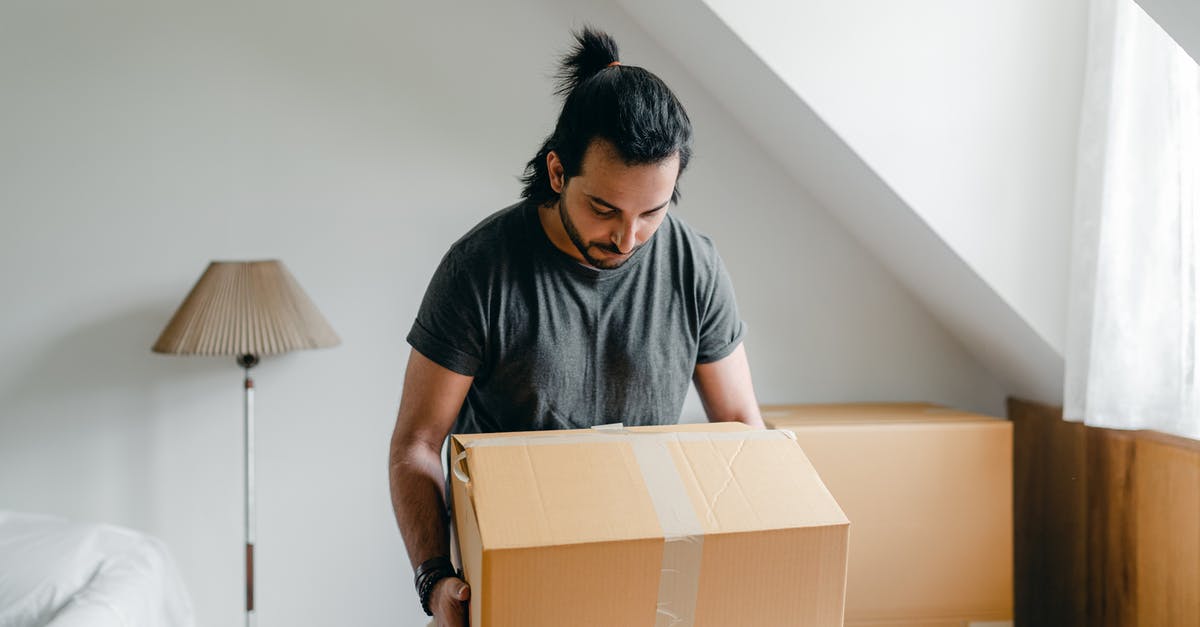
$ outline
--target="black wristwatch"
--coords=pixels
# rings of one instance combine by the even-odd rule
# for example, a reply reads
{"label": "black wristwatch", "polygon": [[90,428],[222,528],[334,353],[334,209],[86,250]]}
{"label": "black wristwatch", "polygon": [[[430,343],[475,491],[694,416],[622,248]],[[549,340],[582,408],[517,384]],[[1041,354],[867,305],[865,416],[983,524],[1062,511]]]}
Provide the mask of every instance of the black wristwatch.
{"label": "black wristwatch", "polygon": [[449,558],[445,556],[438,556],[424,562],[418,566],[415,572],[415,584],[420,600],[422,608],[428,616],[433,616],[429,603],[432,590],[439,581],[445,578],[459,576],[459,572],[455,570]]}

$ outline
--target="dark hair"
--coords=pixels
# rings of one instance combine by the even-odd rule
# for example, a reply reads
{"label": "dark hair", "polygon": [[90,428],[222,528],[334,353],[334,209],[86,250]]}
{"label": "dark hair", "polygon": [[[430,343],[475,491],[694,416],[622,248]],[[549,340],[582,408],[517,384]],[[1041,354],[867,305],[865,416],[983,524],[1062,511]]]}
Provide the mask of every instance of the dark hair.
{"label": "dark hair", "polygon": [[[655,164],[678,153],[680,175],[690,160],[692,148],[692,127],[684,108],[664,82],[652,73],[640,67],[610,64],[619,60],[617,44],[608,34],[589,27],[575,33],[576,44],[560,63],[555,94],[566,97],[553,133],[546,139],[535,157],[526,164],[521,196],[540,206],[557,199],[558,195],[551,187],[546,160],[550,151],[556,152],[563,165],[566,179],[579,174],[586,149],[596,139],[608,140],[627,165]],[[679,195],[678,182],[670,200],[677,202]]]}

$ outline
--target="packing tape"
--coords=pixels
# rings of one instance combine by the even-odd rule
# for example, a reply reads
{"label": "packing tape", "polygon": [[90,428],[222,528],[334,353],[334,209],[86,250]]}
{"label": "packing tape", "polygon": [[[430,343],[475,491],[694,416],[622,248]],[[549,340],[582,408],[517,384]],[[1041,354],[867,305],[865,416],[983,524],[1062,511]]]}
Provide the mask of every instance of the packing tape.
{"label": "packing tape", "polygon": [[704,531],[694,509],[666,442],[664,439],[633,437],[630,442],[664,534],[664,542],[657,601],[655,627],[689,627],[694,624],[694,619],[702,560]]}
{"label": "packing tape", "polygon": [[664,543],[659,582],[655,627],[689,627],[694,624],[702,561],[704,532],[669,448],[669,442],[727,440],[796,439],[794,433],[785,431],[701,432],[642,432],[625,429],[619,424],[598,426],[585,433],[566,433],[544,432],[528,435],[482,439],[464,442],[464,449],[456,458],[452,470],[460,481],[469,484],[471,479],[460,469],[468,448],[479,447],[543,445],[606,442],[628,442],[631,446],[664,535]]}

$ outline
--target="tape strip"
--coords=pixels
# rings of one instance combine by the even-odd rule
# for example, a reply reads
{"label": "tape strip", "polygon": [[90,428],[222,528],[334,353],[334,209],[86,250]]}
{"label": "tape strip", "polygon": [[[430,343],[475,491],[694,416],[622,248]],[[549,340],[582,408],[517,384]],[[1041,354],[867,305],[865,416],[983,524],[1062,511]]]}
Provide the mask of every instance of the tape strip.
{"label": "tape strip", "polygon": [[657,601],[655,627],[689,627],[693,625],[702,563],[704,531],[696,514],[666,441],[662,439],[633,437],[630,442],[664,534],[664,542]]}
{"label": "tape strip", "polygon": [[626,442],[631,445],[664,535],[664,543],[657,602],[655,627],[689,627],[694,624],[703,552],[704,530],[695,511],[671,453],[669,442],[727,440],[795,439],[795,435],[785,431],[715,432],[640,432],[623,429],[618,425],[605,425],[590,432],[580,433],[563,433],[545,432],[519,436],[490,438],[465,442],[464,447],[518,446],[608,442]]}

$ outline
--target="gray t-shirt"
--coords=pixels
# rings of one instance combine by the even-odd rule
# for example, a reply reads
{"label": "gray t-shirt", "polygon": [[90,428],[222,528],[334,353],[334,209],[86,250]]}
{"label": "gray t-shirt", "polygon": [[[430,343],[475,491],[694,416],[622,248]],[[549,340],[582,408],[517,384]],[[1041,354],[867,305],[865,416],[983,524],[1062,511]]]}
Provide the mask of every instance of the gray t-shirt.
{"label": "gray t-shirt", "polygon": [[414,349],[447,369],[474,377],[452,432],[463,433],[585,428],[614,421],[632,425],[676,423],[696,364],[716,361],[730,354],[741,341],[746,329],[738,314],[731,281],[709,237],[697,233],[669,212],[655,235],[619,268],[602,270],[584,266],[555,247],[541,226],[535,206],[520,202],[486,218],[450,248],[432,278],[407,339]]}

